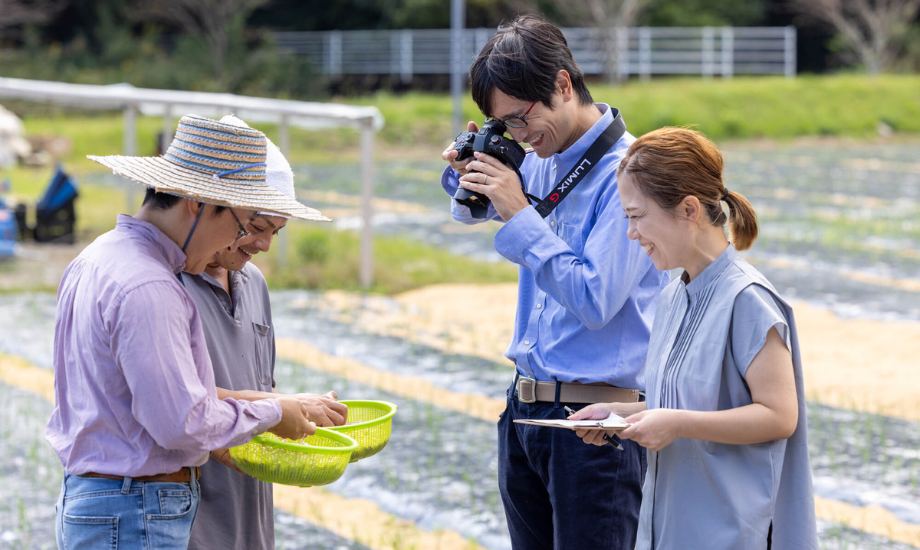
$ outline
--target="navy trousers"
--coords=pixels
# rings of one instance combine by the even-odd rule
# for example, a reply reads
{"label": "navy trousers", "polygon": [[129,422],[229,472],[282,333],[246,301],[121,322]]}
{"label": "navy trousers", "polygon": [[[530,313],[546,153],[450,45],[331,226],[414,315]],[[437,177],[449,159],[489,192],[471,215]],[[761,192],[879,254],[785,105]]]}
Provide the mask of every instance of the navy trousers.
{"label": "navy trousers", "polygon": [[512,419],[565,419],[564,404],[578,411],[584,404],[550,403],[521,403],[513,386],[508,393],[508,404],[498,423],[498,472],[499,486],[513,548],[517,550],[633,550],[635,546],[639,511],[647,466],[645,449],[630,441],[622,441],[624,451],[619,451],[609,444],[602,447],[585,444],[573,431],[512,423]]}

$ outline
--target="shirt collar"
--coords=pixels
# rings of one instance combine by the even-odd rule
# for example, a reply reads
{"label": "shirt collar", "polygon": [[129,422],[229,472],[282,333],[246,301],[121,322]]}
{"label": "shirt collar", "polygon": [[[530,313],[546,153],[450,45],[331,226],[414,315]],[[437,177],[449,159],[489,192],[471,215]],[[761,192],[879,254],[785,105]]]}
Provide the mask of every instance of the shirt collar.
{"label": "shirt collar", "polygon": [[187,256],[177,244],[157,227],[151,223],[136,219],[129,215],[119,214],[117,217],[116,230],[128,232],[143,239],[152,245],[160,254],[172,271],[177,274],[183,270],[186,264]]}
{"label": "shirt collar", "polygon": [[[235,289],[242,284],[247,283],[249,279],[249,275],[243,270],[238,271],[228,270],[231,289]],[[198,276],[203,280],[209,284],[223,289],[223,285],[208,273],[203,270]]]}
{"label": "shirt collar", "polygon": [[612,109],[606,103],[594,103],[595,106],[602,114],[601,118],[583,135],[570,147],[563,152],[554,154],[557,166],[573,164],[582,157],[587,150],[613,121]]}
{"label": "shirt collar", "polygon": [[249,274],[242,270],[238,271],[228,270],[231,292],[229,293],[225,290],[222,284],[204,270],[198,276],[203,281],[213,287],[215,291],[229,296],[234,307],[239,300],[244,287],[249,281]]}
{"label": "shirt collar", "polygon": [[738,253],[730,242],[728,247],[708,266],[695,278],[686,284],[686,272],[681,274],[681,280],[685,285],[686,292],[692,297],[708,286],[719,277],[722,273],[738,256]]}

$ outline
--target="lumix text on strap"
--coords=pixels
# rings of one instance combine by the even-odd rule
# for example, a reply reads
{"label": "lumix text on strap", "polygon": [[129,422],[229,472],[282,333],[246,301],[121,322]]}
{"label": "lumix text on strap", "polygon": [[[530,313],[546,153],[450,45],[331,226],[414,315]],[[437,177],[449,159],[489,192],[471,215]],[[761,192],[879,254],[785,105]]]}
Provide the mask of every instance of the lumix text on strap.
{"label": "lumix text on strap", "polygon": [[574,166],[557,184],[547,196],[535,206],[536,211],[544,218],[549,215],[589,172],[603,156],[622,136],[626,131],[626,126],[619,110],[611,107],[614,119]]}

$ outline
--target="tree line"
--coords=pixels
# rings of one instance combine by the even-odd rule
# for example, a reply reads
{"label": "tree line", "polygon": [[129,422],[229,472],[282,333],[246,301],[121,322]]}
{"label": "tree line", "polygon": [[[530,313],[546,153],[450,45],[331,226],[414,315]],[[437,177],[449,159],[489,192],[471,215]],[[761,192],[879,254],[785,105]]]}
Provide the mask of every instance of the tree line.
{"label": "tree line", "polygon": [[[271,41],[271,31],[447,28],[451,24],[448,0],[160,0],[151,3],[138,0],[0,0],[0,64],[7,74],[18,75],[51,71],[61,80],[109,80],[116,78],[144,86],[231,90],[237,92],[308,97],[323,93],[321,80],[305,60],[277,56]],[[637,26],[797,26],[799,71],[819,73],[854,66],[873,74],[891,70],[917,70],[920,66],[920,0],[466,0],[466,27],[494,27],[520,13],[536,13],[561,26],[633,27]],[[252,74],[259,74],[259,89],[250,89]],[[37,54],[42,59],[39,66],[33,60]]]}

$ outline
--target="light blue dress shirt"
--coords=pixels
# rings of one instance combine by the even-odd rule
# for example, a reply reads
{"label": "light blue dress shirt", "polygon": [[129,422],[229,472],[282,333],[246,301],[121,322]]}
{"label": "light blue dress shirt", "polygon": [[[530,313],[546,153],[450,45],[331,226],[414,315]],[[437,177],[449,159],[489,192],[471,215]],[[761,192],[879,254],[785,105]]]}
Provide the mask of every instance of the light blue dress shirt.
{"label": "light blue dress shirt", "polygon": [[[518,213],[497,232],[494,246],[501,255],[520,266],[518,300],[514,336],[505,354],[522,374],[541,380],[589,383],[602,382],[621,387],[645,390],[644,363],[658,295],[668,282],[670,274],[658,271],[637,242],[627,239],[627,223],[617,190],[616,169],[635,138],[626,132],[550,215],[543,219],[531,205]],[[597,123],[567,150],[546,159],[528,153],[520,169],[528,192],[540,198],[546,196],[562,176],[566,174],[614,119],[607,104],[595,104],[603,114]],[[452,200],[452,215],[467,225],[492,220],[502,221],[491,204],[485,219],[473,219],[468,208]],[[442,177],[442,187],[452,196],[459,185],[459,174],[448,166]]]}

